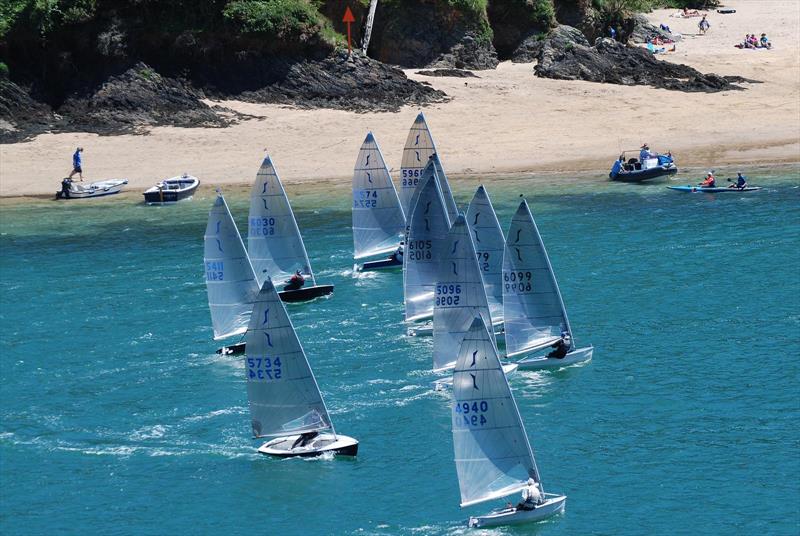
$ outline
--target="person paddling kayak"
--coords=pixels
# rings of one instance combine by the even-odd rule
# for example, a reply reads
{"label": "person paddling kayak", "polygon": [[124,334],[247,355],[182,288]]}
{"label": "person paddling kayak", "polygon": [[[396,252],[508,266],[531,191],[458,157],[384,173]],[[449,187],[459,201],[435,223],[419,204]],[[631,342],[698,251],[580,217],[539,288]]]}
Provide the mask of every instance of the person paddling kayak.
{"label": "person paddling kayak", "polygon": [[713,171],[709,171],[704,181],[702,182],[698,185],[702,188],[712,188],[716,186],[715,179],[714,174],[713,176]]}
{"label": "person paddling kayak", "polygon": [[746,176],[743,176],[741,172],[737,172],[737,183],[730,182],[732,183],[727,188],[736,188],[740,190],[744,189],[747,185]]}

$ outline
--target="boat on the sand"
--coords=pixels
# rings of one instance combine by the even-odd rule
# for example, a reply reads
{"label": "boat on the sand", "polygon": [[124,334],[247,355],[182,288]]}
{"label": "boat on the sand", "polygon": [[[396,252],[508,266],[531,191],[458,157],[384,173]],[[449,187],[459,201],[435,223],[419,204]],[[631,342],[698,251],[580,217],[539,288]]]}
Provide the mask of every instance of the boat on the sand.
{"label": "boat on the sand", "polygon": [[174,203],[178,201],[192,197],[200,183],[199,179],[185,173],[182,175],[162,180],[152,187],[146,190],[143,194],[146,204],[157,204]]}
{"label": "boat on the sand", "polygon": [[62,179],[62,189],[56,192],[56,199],[78,199],[98,197],[117,194],[128,184],[128,179],[112,179],[93,182],[86,185],[77,182],[69,178]]}

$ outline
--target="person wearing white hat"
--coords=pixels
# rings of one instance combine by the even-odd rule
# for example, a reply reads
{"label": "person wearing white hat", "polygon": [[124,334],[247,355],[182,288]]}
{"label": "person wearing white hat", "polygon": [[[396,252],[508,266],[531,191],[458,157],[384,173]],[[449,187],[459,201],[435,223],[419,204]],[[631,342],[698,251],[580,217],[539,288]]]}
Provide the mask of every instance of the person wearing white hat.
{"label": "person wearing white hat", "polygon": [[516,507],[517,510],[532,510],[542,502],[542,494],[540,489],[534,478],[529,478],[527,481],[527,485],[522,491],[522,500]]}

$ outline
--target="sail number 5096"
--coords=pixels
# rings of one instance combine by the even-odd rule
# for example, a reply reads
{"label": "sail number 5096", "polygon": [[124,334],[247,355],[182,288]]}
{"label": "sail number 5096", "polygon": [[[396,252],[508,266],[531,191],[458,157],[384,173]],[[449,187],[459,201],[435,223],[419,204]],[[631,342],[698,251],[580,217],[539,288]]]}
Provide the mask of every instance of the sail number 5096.
{"label": "sail number 5096", "polygon": [[487,401],[482,400],[480,401],[466,402],[456,403],[454,411],[462,416],[462,423],[466,426],[484,426],[488,421],[485,415],[488,411],[488,407],[489,405]]}
{"label": "sail number 5096", "polygon": [[462,288],[460,284],[437,284],[435,291],[435,305],[440,306],[450,306],[459,305],[460,301],[460,296]]}

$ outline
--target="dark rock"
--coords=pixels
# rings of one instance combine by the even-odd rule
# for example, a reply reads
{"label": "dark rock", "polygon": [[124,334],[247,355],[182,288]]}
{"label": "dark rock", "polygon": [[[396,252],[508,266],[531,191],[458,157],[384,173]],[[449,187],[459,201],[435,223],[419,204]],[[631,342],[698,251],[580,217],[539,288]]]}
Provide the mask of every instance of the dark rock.
{"label": "dark rock", "polygon": [[499,64],[497,53],[490,41],[483,42],[470,34],[466,34],[461,40],[446,52],[442,54],[429,64],[428,68],[446,68],[481,70],[494,69]]}
{"label": "dark rock", "polygon": [[480,78],[471,71],[455,69],[434,69],[432,70],[427,70],[417,71],[416,74],[425,76],[438,77],[453,77],[464,78],[468,77],[475,78]]}
{"label": "dark rock", "polygon": [[0,75],[0,143],[12,143],[24,140],[48,130],[57,120],[49,106],[38,102],[31,98],[28,91],[13,82],[4,76]]}
{"label": "dark rock", "polygon": [[282,79],[261,89],[243,92],[237,97],[249,102],[278,103],[307,107],[336,108],[360,112],[373,111],[396,111],[405,104],[423,105],[429,103],[446,101],[447,96],[442,92],[415,81],[409,80],[401,69],[378,62],[355,51],[349,56],[346,51],[337,52],[322,61],[304,61],[291,64]]}
{"label": "dark rock", "polygon": [[548,78],[568,80],[578,80],[625,85],[647,85],[658,88],[691,92],[712,92],[744,89],[733,84],[729,79],[713,74],[704,74],[690,67],[659,60],[644,48],[627,46],[614,40],[603,38],[598,39],[594,47],[588,45],[583,37],[579,38],[575,34],[560,27],[554,35],[546,39],[539,53],[538,62],[534,69],[537,76]]}
{"label": "dark rock", "polygon": [[554,48],[564,48],[571,44],[580,44],[589,47],[589,43],[584,36],[582,32],[572,27],[564,25],[560,25],[554,29],[547,35],[532,35],[525,39],[520,45],[512,54],[512,61],[516,63],[525,63],[532,62],[538,59],[539,55],[546,43],[550,43]]}
{"label": "dark rock", "polygon": [[166,125],[189,127],[201,126],[214,127],[226,126],[231,121],[220,116],[201,100],[205,96],[182,81],[163,77],[143,63],[139,63],[120,75],[111,77],[104,83],[86,95],[71,95],[57,111],[67,118],[67,129],[109,134],[135,131],[145,126]]}
{"label": "dark rock", "polygon": [[629,39],[637,43],[645,43],[657,37],[665,40],[676,41],[680,39],[680,36],[676,36],[649,23],[648,19],[644,15],[638,14],[633,19],[634,23],[632,32]]}

